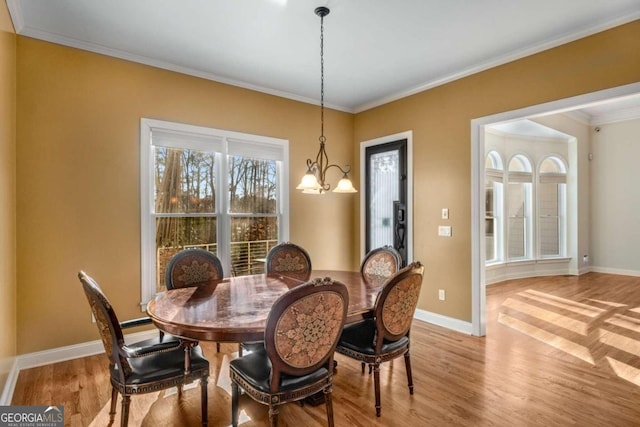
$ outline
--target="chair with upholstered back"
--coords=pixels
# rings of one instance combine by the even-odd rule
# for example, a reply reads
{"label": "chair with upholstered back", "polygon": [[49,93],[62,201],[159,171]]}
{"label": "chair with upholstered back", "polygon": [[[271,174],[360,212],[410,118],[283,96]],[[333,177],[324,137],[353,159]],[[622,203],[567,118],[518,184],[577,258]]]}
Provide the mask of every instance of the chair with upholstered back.
{"label": "chair with upholstered back", "polygon": [[95,281],[82,270],[78,275],[96,321],[109,361],[110,380],[112,387],[110,418],[112,424],[115,415],[118,392],[122,395],[122,403],[121,426],[127,426],[128,420],[130,399],[132,395],[154,392],[176,386],[180,397],[182,396],[182,386],[199,379],[201,383],[201,407],[202,425],[206,426],[208,422],[207,403],[207,385],[209,373],[209,362],[203,357],[199,347],[191,348],[188,344],[168,335],[126,345],[121,328],[129,325],[125,322],[120,323],[111,304]]}
{"label": "chair with upholstered back", "polygon": [[309,279],[312,268],[311,260],[306,250],[296,244],[289,242],[283,242],[271,248],[267,255],[265,265],[265,270],[267,274],[275,274],[283,276],[290,277],[305,281]]}
{"label": "chair with upholstered back", "polygon": [[[224,277],[222,265],[219,259],[216,255],[209,251],[197,248],[189,248],[178,252],[171,258],[167,265],[165,277],[165,283],[167,290],[177,288],[202,286]],[[216,347],[218,352],[220,351],[220,343],[216,343]]]}
{"label": "chair with upholstered back", "polygon": [[167,289],[196,286],[199,286],[224,277],[223,270],[221,263],[217,256],[211,252],[197,248],[189,248],[176,253],[167,264],[165,280]]}
{"label": "chair with upholstered back", "polygon": [[400,253],[396,249],[391,246],[384,246],[372,250],[366,255],[361,264],[360,270],[364,278],[367,280],[391,277],[394,274],[401,268],[402,260]]}
{"label": "chair with upholstered back", "polygon": [[270,426],[277,426],[278,409],[281,404],[300,400],[319,392],[324,391],[328,425],[333,427],[333,412],[331,396],[334,369],[333,358],[335,347],[344,326],[348,304],[348,292],[344,284],[326,278],[316,280],[294,287],[276,301],[270,310],[265,331],[265,351],[254,352],[230,362],[230,376],[232,383],[232,425],[237,427],[238,419],[239,388],[241,388],[253,399],[269,406]]}
{"label": "chair with upholstered back", "polygon": [[337,352],[359,361],[373,366],[376,415],[380,416],[381,409],[380,396],[380,364],[398,357],[404,356],[407,377],[410,394],[413,394],[413,383],[411,371],[409,348],[410,343],[409,335],[414,313],[417,305],[423,278],[424,267],[418,262],[414,262],[398,272],[387,280],[377,297],[374,310],[374,317],[345,327],[336,349]]}

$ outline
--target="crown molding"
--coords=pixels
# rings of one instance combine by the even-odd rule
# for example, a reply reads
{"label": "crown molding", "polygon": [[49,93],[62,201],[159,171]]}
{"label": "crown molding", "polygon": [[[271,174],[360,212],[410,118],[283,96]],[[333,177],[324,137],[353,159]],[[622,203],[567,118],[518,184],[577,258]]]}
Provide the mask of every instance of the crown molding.
{"label": "crown molding", "polygon": [[353,109],[355,113],[359,113],[433,88],[492,68],[566,44],[633,21],[640,19],[640,11],[621,16],[617,18],[575,33],[569,33],[559,37],[542,42],[538,44],[520,49],[453,74],[446,75],[426,82],[413,88],[390,95],[368,103],[357,106]]}
{"label": "crown molding", "polygon": [[[319,100],[291,93],[220,76],[199,70],[159,60],[104,46],[34,29],[25,25],[20,0],[7,0],[8,9],[15,28],[16,34],[117,58],[209,80],[309,104],[320,105]],[[432,79],[412,88],[407,89],[352,108],[328,103],[324,107],[349,113],[359,113],[445,84],[558,46],[640,19],[640,10],[594,26],[581,31],[571,33],[530,46],[519,49],[512,52],[452,74],[445,75]]]}
{"label": "crown molding", "polygon": [[631,120],[640,119],[640,106],[636,107],[631,107],[610,112],[596,115],[592,116],[590,122],[591,125],[601,125]]}
{"label": "crown molding", "polygon": [[22,9],[18,0],[7,0],[6,2],[9,12],[16,34],[20,34],[24,27],[24,20],[23,16]]}
{"label": "crown molding", "polygon": [[592,116],[582,111],[578,110],[570,110],[572,111],[568,111],[561,113],[568,117],[582,124],[587,125],[591,125]]}

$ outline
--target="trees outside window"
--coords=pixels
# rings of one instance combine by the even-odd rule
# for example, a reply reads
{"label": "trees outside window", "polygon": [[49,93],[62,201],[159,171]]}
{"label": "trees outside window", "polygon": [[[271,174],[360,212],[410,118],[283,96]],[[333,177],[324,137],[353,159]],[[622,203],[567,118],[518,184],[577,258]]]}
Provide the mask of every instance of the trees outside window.
{"label": "trees outside window", "polygon": [[289,182],[286,162],[288,155],[288,142],[279,139],[147,119],[141,119],[141,197],[143,305],[164,288],[164,273],[168,260],[177,252],[186,248],[197,247],[216,253],[221,260],[226,275],[252,274],[263,269],[260,259],[264,258],[269,249],[280,241],[288,239],[288,189],[284,182]]}

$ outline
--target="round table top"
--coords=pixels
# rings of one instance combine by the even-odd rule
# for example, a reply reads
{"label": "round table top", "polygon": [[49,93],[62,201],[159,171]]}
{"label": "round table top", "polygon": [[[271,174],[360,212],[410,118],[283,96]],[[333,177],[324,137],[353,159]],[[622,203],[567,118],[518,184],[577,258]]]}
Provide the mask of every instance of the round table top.
{"label": "round table top", "polygon": [[[279,275],[259,274],[255,275],[233,277],[214,281],[206,285],[195,287],[173,289],[157,295],[147,306],[147,311],[154,323],[160,330],[175,336],[198,340],[233,342],[244,342],[262,340],[267,318],[273,303],[288,290],[305,282]],[[385,280],[365,280],[359,272],[324,270],[314,270],[311,275],[312,279],[318,277],[328,277],[346,284],[349,294],[348,318],[347,323],[359,320],[373,309],[377,295]]]}

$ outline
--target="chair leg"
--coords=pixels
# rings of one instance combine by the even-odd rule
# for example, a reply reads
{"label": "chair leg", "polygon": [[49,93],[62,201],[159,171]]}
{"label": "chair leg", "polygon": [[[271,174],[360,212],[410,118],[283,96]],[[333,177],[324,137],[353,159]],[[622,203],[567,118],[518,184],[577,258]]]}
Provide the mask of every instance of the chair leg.
{"label": "chair leg", "polygon": [[278,421],[279,409],[277,405],[274,405],[270,404],[269,407],[269,413],[270,427],[277,427],[278,425]]}
{"label": "chair leg", "polygon": [[232,425],[233,427],[237,427],[238,425],[238,414],[239,386],[234,382],[233,381],[231,385],[232,387]]}
{"label": "chair leg", "polygon": [[182,399],[183,391],[183,385],[181,384],[176,387],[177,389],[178,399]]}
{"label": "chair leg", "polygon": [[112,386],[112,391],[110,407],[110,412],[109,412],[111,424],[113,422],[116,411],[116,406],[117,402],[118,392],[115,387]]}
{"label": "chair leg", "polygon": [[413,395],[414,388],[413,386],[412,375],[410,358],[410,354],[408,350],[407,351],[404,355],[405,365],[408,383],[409,390],[411,395]]}
{"label": "chair leg", "polygon": [[328,427],[334,427],[334,420],[332,402],[332,387],[330,386],[331,387],[327,387],[323,390],[324,394],[327,415]]}
{"label": "chair leg", "polygon": [[361,370],[363,375],[365,372],[365,365],[367,365],[363,362],[361,362]]}
{"label": "chair leg", "polygon": [[380,387],[380,363],[375,363],[373,368],[374,378],[375,405],[376,411],[376,416],[380,418],[381,412]]}
{"label": "chair leg", "polygon": [[216,348],[218,354],[220,351],[221,347],[219,342],[216,343]]}
{"label": "chair leg", "polygon": [[122,404],[121,423],[121,427],[127,427],[128,423],[130,396],[128,395],[123,395]]}
{"label": "chair leg", "polygon": [[200,381],[201,391],[201,402],[202,424],[203,427],[208,427],[208,393],[207,389],[208,383],[208,376],[203,376]]}

